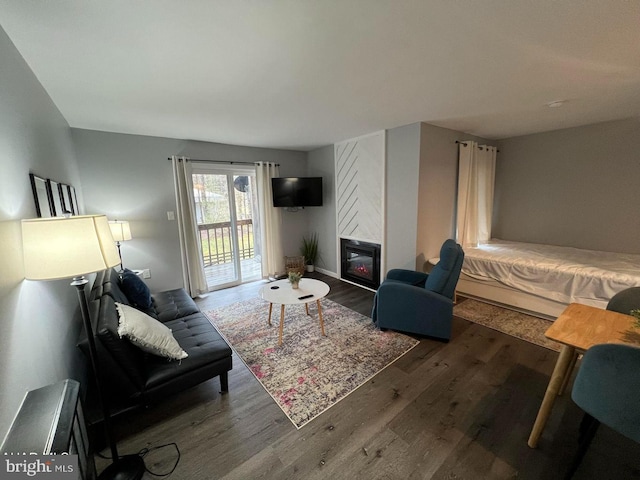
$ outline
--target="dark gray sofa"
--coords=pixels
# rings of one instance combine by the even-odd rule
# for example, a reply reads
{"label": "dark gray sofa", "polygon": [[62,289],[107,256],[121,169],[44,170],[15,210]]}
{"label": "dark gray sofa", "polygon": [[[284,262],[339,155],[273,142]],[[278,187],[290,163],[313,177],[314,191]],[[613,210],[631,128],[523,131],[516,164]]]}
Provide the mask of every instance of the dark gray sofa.
{"label": "dark gray sofa", "polygon": [[[228,371],[232,369],[232,350],[185,291],[180,289],[153,294],[151,308],[142,310],[171,329],[176,340],[189,356],[179,361],[167,359],[143,352],[125,338],[120,338],[117,331],[119,320],[115,302],[131,305],[122,289],[118,273],[113,268],[98,273],[89,297],[94,333],[101,371],[103,389],[114,411],[126,409],[133,406],[156,403],[167,396],[194,386],[219,375],[222,392],[228,392]],[[86,334],[78,343],[88,356]]]}

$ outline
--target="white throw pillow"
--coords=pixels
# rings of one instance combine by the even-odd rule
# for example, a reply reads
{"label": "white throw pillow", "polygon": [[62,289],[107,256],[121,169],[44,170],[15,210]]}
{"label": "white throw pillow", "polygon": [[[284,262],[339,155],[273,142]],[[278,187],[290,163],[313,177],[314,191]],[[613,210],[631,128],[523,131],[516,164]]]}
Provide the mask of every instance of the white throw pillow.
{"label": "white throw pillow", "polygon": [[172,334],[170,329],[157,320],[142,312],[128,305],[115,302],[119,317],[119,322],[118,333],[121,338],[125,336],[134,344],[143,350],[150,353],[172,359],[179,360],[187,357],[188,355],[180,346]]}

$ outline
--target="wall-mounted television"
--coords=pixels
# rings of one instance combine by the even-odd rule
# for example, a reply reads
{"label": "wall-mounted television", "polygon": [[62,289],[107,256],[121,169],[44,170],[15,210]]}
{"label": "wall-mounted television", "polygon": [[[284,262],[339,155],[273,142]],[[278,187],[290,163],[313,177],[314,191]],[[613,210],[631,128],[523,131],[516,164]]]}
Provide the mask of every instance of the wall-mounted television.
{"label": "wall-mounted television", "polygon": [[274,207],[301,207],[322,206],[323,202],[322,191],[322,177],[277,177],[272,179],[273,203]]}

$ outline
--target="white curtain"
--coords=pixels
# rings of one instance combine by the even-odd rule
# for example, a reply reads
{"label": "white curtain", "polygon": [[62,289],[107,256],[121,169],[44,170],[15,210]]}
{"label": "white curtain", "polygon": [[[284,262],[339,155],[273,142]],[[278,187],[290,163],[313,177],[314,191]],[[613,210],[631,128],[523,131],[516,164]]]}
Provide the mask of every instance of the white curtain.
{"label": "white curtain", "polygon": [[473,141],[465,141],[460,144],[459,151],[458,195],[457,204],[456,239],[464,247],[474,247],[489,241],[491,237],[491,230],[495,175],[495,167],[497,148],[489,146],[479,145]]}
{"label": "white curtain", "polygon": [[193,298],[208,291],[208,288],[204,271],[202,253],[198,239],[198,233],[195,214],[195,207],[192,196],[191,168],[187,158],[183,157],[172,156],[171,160],[173,169],[177,211],[177,216],[181,253],[183,277],[185,288]]}
{"label": "white curtain", "polygon": [[258,162],[256,165],[256,176],[258,191],[258,202],[260,219],[261,223],[260,234],[262,249],[262,272],[263,278],[275,277],[279,274],[283,274],[285,269],[282,242],[282,219],[280,209],[273,206],[271,178],[279,176],[279,170],[278,166],[272,163]]}

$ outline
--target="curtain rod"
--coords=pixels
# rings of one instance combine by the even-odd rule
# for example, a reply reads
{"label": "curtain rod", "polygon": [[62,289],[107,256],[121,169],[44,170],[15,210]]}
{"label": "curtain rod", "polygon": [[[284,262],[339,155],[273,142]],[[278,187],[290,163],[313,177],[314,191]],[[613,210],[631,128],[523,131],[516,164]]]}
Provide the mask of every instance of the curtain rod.
{"label": "curtain rod", "polygon": [[[256,165],[260,162],[252,162],[232,161],[210,160],[197,159],[187,158],[187,161],[195,162],[208,163],[217,163],[235,165],[233,164],[246,165]],[[281,165],[276,163],[274,165],[279,167]],[[172,157],[168,157],[168,160],[171,161]],[[270,162],[266,162],[264,163],[268,163]]]}
{"label": "curtain rod", "polygon": [[[465,142],[456,140],[455,142],[456,144],[460,144],[466,147],[467,145],[467,143]],[[483,150],[483,148],[481,146],[477,147],[481,150]],[[496,152],[500,152],[500,150],[496,149]]]}

